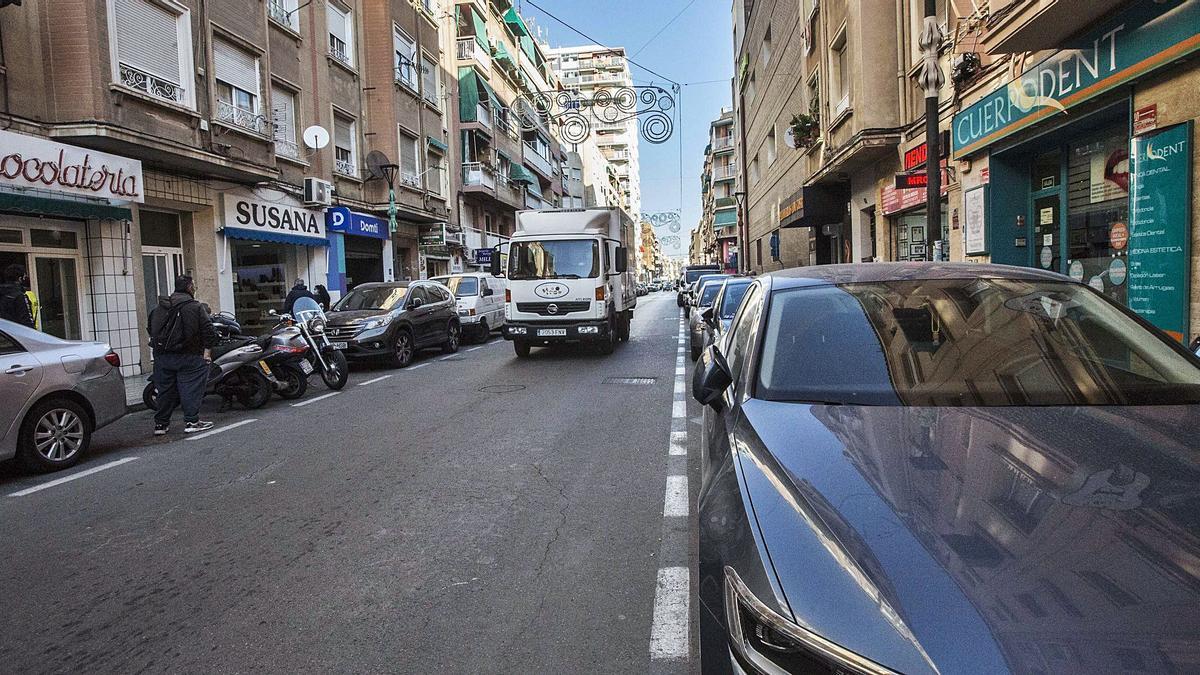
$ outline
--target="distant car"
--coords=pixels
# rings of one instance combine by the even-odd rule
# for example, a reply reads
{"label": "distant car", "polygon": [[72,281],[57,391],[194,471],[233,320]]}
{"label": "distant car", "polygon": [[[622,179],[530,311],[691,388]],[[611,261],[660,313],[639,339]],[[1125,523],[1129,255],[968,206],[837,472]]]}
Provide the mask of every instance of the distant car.
{"label": "distant car", "polygon": [[28,468],[38,471],[60,470],[76,464],[89,448],[93,432],[121,418],[126,413],[126,393],[118,355],[103,342],[65,340],[4,320],[0,320],[0,426],[0,459],[18,458]]}
{"label": "distant car", "polygon": [[386,359],[397,367],[406,367],[420,349],[440,346],[445,353],[455,353],[460,345],[461,325],[454,296],[446,286],[432,281],[368,283],[356,287],[340,299],[327,314],[326,333],[329,339],[343,350],[348,359]]}
{"label": "distant car", "polygon": [[698,265],[690,265],[685,267],[677,283],[677,305],[680,307],[685,307],[687,302],[687,294],[691,286],[701,275],[719,272],[720,266],[716,264],[702,264]]}
{"label": "distant car", "polygon": [[636,288],[636,292],[637,296],[643,296],[648,294],[648,288],[647,284],[642,282],[638,282]]}
{"label": "distant car", "polygon": [[745,277],[732,277],[724,281],[710,306],[693,317],[694,321],[690,344],[690,353],[693,361],[697,360],[703,349],[719,340],[727,330],[732,319],[737,310],[752,279]]}
{"label": "distant car", "polygon": [[882,263],[807,267],[763,275],[751,283],[725,337],[705,351],[693,381],[692,395],[702,403],[698,552],[699,650],[703,673],[959,673],[988,674],[1196,672],[1196,627],[1200,617],[1200,450],[1200,358],[1129,310],[1066,276],[1028,268],[952,263]]}
{"label": "distant car", "polygon": [[456,299],[458,316],[465,336],[469,336],[480,342],[486,341],[491,331],[500,329],[504,326],[505,291],[507,284],[504,278],[493,276],[489,273],[463,273],[436,277],[431,280],[443,284],[453,293]]}
{"label": "distant car", "polygon": [[724,280],[732,275],[721,273],[706,272],[698,277],[691,285],[686,298],[685,306],[689,308],[687,311],[689,316],[693,313],[697,305],[699,298],[699,292],[702,286],[706,282]]}
{"label": "distant car", "polygon": [[661,282],[656,280],[649,283],[648,287],[650,292],[657,292],[661,290],[662,286]]}
{"label": "distant car", "polygon": [[699,357],[701,346],[703,320],[702,313],[710,307],[726,281],[725,277],[697,282],[696,300],[689,313],[688,319],[689,337],[689,346],[693,361]]}

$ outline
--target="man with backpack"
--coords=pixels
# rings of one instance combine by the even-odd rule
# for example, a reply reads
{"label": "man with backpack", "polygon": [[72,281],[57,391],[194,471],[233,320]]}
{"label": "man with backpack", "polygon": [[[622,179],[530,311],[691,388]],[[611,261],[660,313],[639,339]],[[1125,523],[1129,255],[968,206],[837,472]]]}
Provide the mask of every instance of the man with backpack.
{"label": "man with backpack", "polygon": [[150,313],[148,330],[154,357],[154,381],[158,396],[154,435],[165,435],[169,430],[169,422],[175,408],[182,405],[185,421],[184,433],[193,433],[213,428],[213,422],[199,420],[199,411],[206,387],[211,360],[211,348],[217,344],[217,336],[206,310],[194,299],[195,286],[191,276],[181,275],[175,280],[175,292],[168,298],[162,298],[159,303]]}
{"label": "man with backpack", "polygon": [[0,283],[0,318],[5,319],[32,328],[36,327],[34,318],[24,284],[26,273],[24,268],[16,263],[6,266],[3,273],[3,283]]}

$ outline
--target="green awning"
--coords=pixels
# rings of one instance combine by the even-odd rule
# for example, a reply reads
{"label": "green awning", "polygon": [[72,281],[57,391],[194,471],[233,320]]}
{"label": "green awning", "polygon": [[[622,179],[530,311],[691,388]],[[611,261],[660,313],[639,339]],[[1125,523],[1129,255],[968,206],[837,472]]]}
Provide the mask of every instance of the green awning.
{"label": "green awning", "polygon": [[477,108],[479,101],[478,77],[472,67],[459,67],[459,90],[460,122],[477,122]]}
{"label": "green awning", "polygon": [[530,33],[523,20],[517,12],[515,8],[511,8],[502,16],[505,22],[513,33],[519,36],[528,37]]}
{"label": "green awning", "polygon": [[509,52],[502,41],[497,40],[496,45],[496,49],[495,60],[503,62],[507,62],[508,67],[515,68],[517,67],[517,62]]}
{"label": "green awning", "polygon": [[523,183],[527,185],[537,184],[537,180],[531,172],[522,165],[518,163],[511,163],[509,178],[512,183]]}
{"label": "green awning", "polygon": [[520,37],[521,49],[535,66],[537,65],[537,54],[534,41],[527,34]]}
{"label": "green awning", "polygon": [[467,6],[472,16],[476,40],[490,57],[490,47],[487,36],[486,23],[476,10],[470,5]]}
{"label": "green awning", "polygon": [[57,216],[69,218],[93,219],[132,220],[132,214],[129,208],[87,201],[63,200],[12,193],[0,193],[0,211],[12,211],[31,214]]}
{"label": "green awning", "polygon": [[714,217],[714,226],[719,227],[736,224],[737,220],[737,210],[724,210],[715,212]]}
{"label": "green awning", "polygon": [[440,152],[444,154],[448,151],[448,146],[441,141],[431,136],[427,138],[427,142],[430,147],[434,148]]}
{"label": "green awning", "polygon": [[503,159],[511,162],[511,157],[507,153],[502,150],[497,150],[497,155]]}
{"label": "green awning", "polygon": [[499,98],[494,90],[485,79],[479,78],[477,80],[481,90],[481,96],[485,93],[493,108],[494,109],[502,107]]}

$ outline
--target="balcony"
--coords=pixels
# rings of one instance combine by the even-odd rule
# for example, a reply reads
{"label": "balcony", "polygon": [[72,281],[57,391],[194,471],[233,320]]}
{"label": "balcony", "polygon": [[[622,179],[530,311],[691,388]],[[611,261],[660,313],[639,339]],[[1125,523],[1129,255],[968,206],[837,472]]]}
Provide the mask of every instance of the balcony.
{"label": "balcony", "polygon": [[270,0],[268,7],[268,15],[271,20],[293,31],[299,32],[298,11],[294,10],[290,11],[282,0]]}
{"label": "balcony", "polygon": [[489,191],[494,191],[496,187],[496,178],[493,169],[479,162],[466,162],[462,164],[463,178],[463,188],[469,190],[473,188],[477,189],[483,188]]}
{"label": "balcony", "polygon": [[478,103],[476,109],[476,117],[475,122],[488,129],[492,129],[493,125],[492,113],[490,107],[486,106],[481,103]]}
{"label": "balcony", "polygon": [[525,149],[524,158],[527,164],[546,179],[551,179],[554,174],[553,167],[548,159],[537,153],[532,144],[525,142]]}
{"label": "balcony", "polygon": [[531,190],[527,189],[525,195],[525,206],[527,209],[540,210],[546,209],[548,205],[541,195]]}
{"label": "balcony", "polygon": [[606,159],[611,162],[624,162],[629,161],[632,157],[631,152],[627,150],[619,150],[610,152],[605,155]]}
{"label": "balcony", "polygon": [[474,36],[457,38],[457,59],[461,62],[468,62],[478,67],[485,76],[489,74],[492,63],[492,59],[490,54],[478,41]]}
{"label": "balcony", "polygon": [[348,67],[353,67],[353,63],[348,50],[348,45],[342,40],[333,35],[329,35],[329,56],[335,59]]}
{"label": "balcony", "polygon": [[277,138],[274,142],[275,152],[277,156],[289,158],[295,160],[301,160],[301,155],[298,144],[292,141]]}
{"label": "balcony", "polygon": [[220,122],[260,135],[266,135],[267,129],[267,119],[254,111],[237,107],[230,103],[217,100],[216,119]]}
{"label": "balcony", "polygon": [[186,102],[186,90],[178,84],[154,76],[122,63],[119,66],[119,75],[122,85],[145,93],[151,96],[175,103],[182,104]]}
{"label": "balcony", "polygon": [[353,159],[341,158],[337,158],[335,161],[334,172],[339,175],[350,177],[357,177],[357,168]]}
{"label": "balcony", "polygon": [[1125,3],[1120,0],[1093,0],[1089,2],[1080,2],[1067,0],[992,0],[990,8],[991,15],[1002,17],[996,24],[988,28],[983,40],[984,50],[993,55],[1029,52],[1067,47],[1066,38],[1078,33]]}
{"label": "balcony", "polygon": [[713,166],[712,173],[713,180],[731,180],[736,178],[736,172],[737,168],[735,163],[731,163],[723,166]]}
{"label": "balcony", "polygon": [[712,150],[714,153],[733,149],[734,145],[733,138],[732,136],[716,136],[712,144]]}

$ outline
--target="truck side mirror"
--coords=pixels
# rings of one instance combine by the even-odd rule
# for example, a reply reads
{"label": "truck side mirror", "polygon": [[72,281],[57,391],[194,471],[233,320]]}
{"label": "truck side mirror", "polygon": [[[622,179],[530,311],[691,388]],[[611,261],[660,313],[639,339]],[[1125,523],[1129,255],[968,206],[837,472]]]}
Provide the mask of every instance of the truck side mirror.
{"label": "truck side mirror", "polygon": [[482,296],[486,297],[494,295],[494,290],[489,286],[484,286],[482,292]]}
{"label": "truck side mirror", "polygon": [[614,264],[617,273],[625,273],[628,269],[628,250],[624,247],[618,246],[616,249]]}
{"label": "truck side mirror", "polygon": [[492,257],[490,263],[490,271],[492,275],[498,277],[502,275],[500,255],[498,251],[493,250]]}

